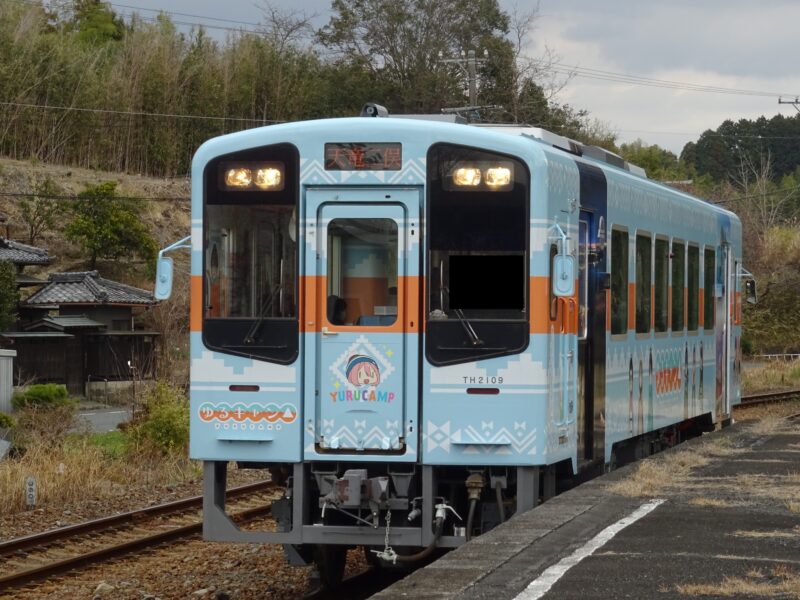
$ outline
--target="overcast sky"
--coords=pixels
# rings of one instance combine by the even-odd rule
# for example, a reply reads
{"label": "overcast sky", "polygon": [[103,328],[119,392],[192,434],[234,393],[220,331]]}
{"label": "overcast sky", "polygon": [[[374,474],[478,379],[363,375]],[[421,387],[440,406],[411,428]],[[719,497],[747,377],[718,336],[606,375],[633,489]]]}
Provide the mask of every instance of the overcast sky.
{"label": "overcast sky", "polygon": [[[558,95],[558,100],[586,110],[617,133],[620,142],[642,139],[679,153],[685,143],[696,139],[705,129],[714,129],[724,120],[798,113],[791,105],[778,106],[778,95],[800,95],[800,54],[798,50],[798,29],[800,25],[800,0],[670,0],[666,2],[651,0],[541,0],[539,15],[528,52],[533,56],[541,55],[546,45],[560,57],[560,65],[577,65],[582,73],[595,68],[603,80],[576,75]],[[117,11],[129,12],[133,6],[256,23],[263,17],[257,0],[121,0],[125,5],[111,1]],[[618,74],[688,84],[740,90],[748,93],[709,93],[620,82]],[[317,13],[316,25],[324,25],[331,15],[328,0],[271,0],[276,7]],[[500,0],[501,7],[510,12],[516,5],[521,12],[537,4],[532,0]],[[197,17],[175,16],[174,20],[201,21]],[[209,30],[216,36],[225,36],[225,31]],[[222,25],[221,21],[205,21],[213,25]]]}

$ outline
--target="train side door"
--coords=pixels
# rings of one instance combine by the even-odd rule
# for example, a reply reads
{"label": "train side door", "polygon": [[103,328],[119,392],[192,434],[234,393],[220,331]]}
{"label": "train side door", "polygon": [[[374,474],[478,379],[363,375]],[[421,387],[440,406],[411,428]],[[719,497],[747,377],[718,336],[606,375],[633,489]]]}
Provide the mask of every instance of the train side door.
{"label": "train side door", "polygon": [[733,267],[731,247],[727,244],[723,244],[718,251],[719,256],[715,295],[716,309],[716,321],[715,325],[716,339],[716,406],[717,420],[727,419],[731,412],[731,356],[732,332],[733,322],[732,318],[733,302],[735,291],[735,273]]}
{"label": "train side door", "polygon": [[324,203],[318,207],[317,228],[319,238],[316,271],[320,286],[316,319],[320,326],[315,355],[316,421],[315,444],[319,451],[350,452],[400,452],[405,447],[404,428],[406,399],[404,313],[406,306],[406,268],[403,235],[406,210],[402,204],[358,204]]}
{"label": "train side door", "polygon": [[578,293],[578,403],[578,459],[586,461],[603,460],[605,455],[605,390],[606,336],[606,264],[607,189],[605,176],[599,168],[579,162],[580,180],[580,201],[581,207],[578,232],[578,270],[579,274]]}

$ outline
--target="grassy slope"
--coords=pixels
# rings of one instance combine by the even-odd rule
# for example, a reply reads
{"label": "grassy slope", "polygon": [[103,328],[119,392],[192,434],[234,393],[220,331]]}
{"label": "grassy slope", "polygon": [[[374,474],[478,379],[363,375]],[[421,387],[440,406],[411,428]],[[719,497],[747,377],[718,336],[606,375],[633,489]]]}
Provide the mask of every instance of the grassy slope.
{"label": "grassy slope", "polygon": [[[83,190],[86,184],[96,184],[108,181],[116,181],[119,195],[152,197],[175,196],[189,198],[189,179],[163,179],[22,161],[0,159],[0,193],[27,193],[33,190],[38,183],[49,177],[60,187],[64,195],[73,195]],[[188,200],[178,201],[142,201],[142,218],[161,248],[188,234],[190,230],[190,210]],[[63,227],[67,219],[63,218],[54,230],[46,233],[35,242],[38,246],[46,249],[57,258],[51,265],[42,268],[26,267],[25,274],[46,278],[47,273],[88,269],[88,262],[79,249],[63,238]],[[129,263],[99,262],[98,267],[102,275],[151,290],[152,284],[143,264]],[[6,215],[10,230],[10,238],[27,243],[27,229],[20,217],[19,198],[0,196],[0,214]],[[0,234],[5,236],[5,228],[0,226]],[[68,204],[70,200],[52,200]],[[184,257],[186,265],[189,257]]]}

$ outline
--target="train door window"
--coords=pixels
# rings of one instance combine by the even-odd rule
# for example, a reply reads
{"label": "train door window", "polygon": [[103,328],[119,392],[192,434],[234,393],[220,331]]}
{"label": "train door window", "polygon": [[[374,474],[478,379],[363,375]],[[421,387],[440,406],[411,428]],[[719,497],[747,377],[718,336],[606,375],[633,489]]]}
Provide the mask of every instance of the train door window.
{"label": "train door window", "polygon": [[688,250],[687,279],[687,328],[689,332],[694,332],[698,329],[699,315],[699,271],[700,267],[699,260],[699,247],[694,245],[689,245]]}
{"label": "train door window", "polygon": [[704,274],[703,303],[703,313],[704,329],[709,330],[713,330],[715,325],[714,304],[715,270],[715,261],[716,251],[712,248],[705,248],[704,253]]}
{"label": "train door window", "polygon": [[628,232],[624,230],[613,228],[611,239],[611,334],[627,334],[628,318],[628,278],[629,253]]}
{"label": "train door window", "polygon": [[671,292],[672,307],[671,314],[672,324],[671,328],[673,332],[683,331],[684,327],[684,316],[685,306],[684,299],[686,248],[685,243],[673,240],[672,247]]}
{"label": "train door window", "polygon": [[654,288],[654,326],[655,332],[660,333],[667,332],[668,326],[669,258],[669,243],[667,239],[661,238],[656,238],[655,243],[654,271],[655,275]]}
{"label": "train door window", "polygon": [[588,221],[579,221],[579,252],[578,261],[579,283],[578,332],[579,338],[584,340],[587,336],[588,287],[588,269],[589,233]]}
{"label": "train door window", "polygon": [[636,333],[648,333],[650,329],[651,318],[652,252],[652,244],[650,235],[637,233],[635,251],[635,270],[636,282],[635,307]]}
{"label": "train door window", "polygon": [[391,326],[397,319],[397,266],[398,230],[396,222],[391,219],[372,218],[362,219],[341,218],[332,220],[328,226],[328,254],[327,271],[328,275],[327,306],[328,321],[333,325],[372,326]]}
{"label": "train door window", "polygon": [[[530,341],[529,310],[530,265],[529,252],[530,174],[526,165],[516,157],[450,144],[435,144],[429,151],[427,157],[427,256],[425,351],[428,362],[437,366],[467,362],[522,352]],[[537,299],[537,309],[546,310],[547,295]]]}

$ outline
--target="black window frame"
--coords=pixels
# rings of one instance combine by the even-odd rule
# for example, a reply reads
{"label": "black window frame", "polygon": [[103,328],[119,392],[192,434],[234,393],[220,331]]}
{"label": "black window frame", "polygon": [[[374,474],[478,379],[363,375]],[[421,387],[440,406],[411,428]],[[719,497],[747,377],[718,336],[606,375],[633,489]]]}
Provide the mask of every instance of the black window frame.
{"label": "black window frame", "polygon": [[[686,296],[686,325],[688,333],[697,332],[700,327],[699,300],[700,270],[700,249],[698,244],[690,242],[687,247],[686,272],[686,285],[687,289]],[[692,263],[694,257],[694,267]]]}
{"label": "black window frame", "polygon": [[[670,312],[670,331],[677,334],[682,335],[686,327],[686,275],[687,242],[681,239],[673,239],[671,243],[670,250],[671,263],[670,268],[671,301]],[[680,283],[680,293],[676,296],[676,287],[674,279],[676,267],[680,261],[682,268],[682,280]],[[681,307],[680,316],[680,327],[676,327],[676,297],[679,298]],[[680,254],[676,254],[676,245],[680,246]]]}
{"label": "black window frame", "polygon": [[[704,282],[703,297],[704,301],[703,314],[703,327],[706,332],[715,329],[715,293],[716,261],[716,247],[705,246],[703,256],[703,265],[704,273],[703,278]],[[709,256],[710,258],[710,269],[709,266]]]}
{"label": "black window frame", "polygon": [[[205,347],[216,352],[279,364],[293,364],[299,358],[300,340],[300,248],[302,241],[299,230],[300,210],[299,151],[295,145],[283,142],[236,151],[216,156],[207,162],[203,171],[203,249],[202,264],[207,265],[208,205],[237,205],[248,206],[265,204],[269,199],[274,204],[292,205],[295,210],[295,264],[296,268],[294,287],[295,313],[293,317],[247,318],[208,318],[205,309],[208,305],[206,275],[202,272],[203,284],[201,314],[201,338]],[[221,163],[240,162],[283,162],[285,187],[279,191],[239,191],[223,189],[219,184],[219,171]],[[258,321],[256,342],[250,350],[243,340]]]}
{"label": "black window frame", "polygon": [[[652,289],[653,277],[652,269],[653,259],[653,239],[651,233],[643,231],[636,231],[635,244],[634,260],[636,280],[635,283],[635,330],[637,334],[649,334],[651,331],[651,327],[653,307]],[[639,258],[640,240],[646,240],[647,256],[647,263],[645,272],[647,277],[646,282],[640,281],[640,262]],[[646,283],[643,294],[642,283]],[[645,300],[641,304],[640,300]]]}
{"label": "black window frame", "polygon": [[[426,360],[433,366],[446,366],[523,353],[530,343],[530,318],[531,312],[530,283],[530,226],[531,176],[529,167],[521,157],[478,147],[446,142],[440,142],[430,146],[427,153],[425,209],[426,228],[424,261],[425,267],[425,291],[423,301],[425,325],[424,343]],[[433,273],[431,262],[433,234],[437,219],[432,216],[433,194],[464,194],[472,200],[486,198],[488,202],[505,194],[520,195],[525,214],[521,224],[524,243],[524,295],[525,311],[518,319],[502,318],[468,318],[468,323],[484,343],[482,346],[471,346],[465,332],[464,324],[457,318],[431,319],[433,286],[431,280]],[[511,189],[501,191],[448,189],[439,173],[440,152],[463,153],[465,161],[511,161],[514,166],[514,184]],[[454,254],[459,254],[460,250],[450,250]]]}
{"label": "black window frame", "polygon": [[[655,237],[654,252],[654,275],[653,279],[655,288],[653,309],[654,319],[654,330],[656,334],[661,334],[669,332],[670,306],[670,287],[669,283],[670,273],[670,240],[665,236],[657,236]],[[658,277],[660,264],[662,278]]]}
{"label": "black window frame", "polygon": [[[630,261],[630,234],[626,227],[615,225],[611,229],[611,234],[609,242],[610,252],[610,292],[611,300],[609,309],[611,317],[611,335],[627,336],[628,328],[629,307]],[[624,242],[620,245],[624,252],[624,257],[621,264],[616,264],[622,268],[624,275],[624,283],[621,295],[615,288],[615,262],[619,249],[614,242],[615,235],[623,236]],[[622,327],[619,326],[617,311],[622,313]]]}

